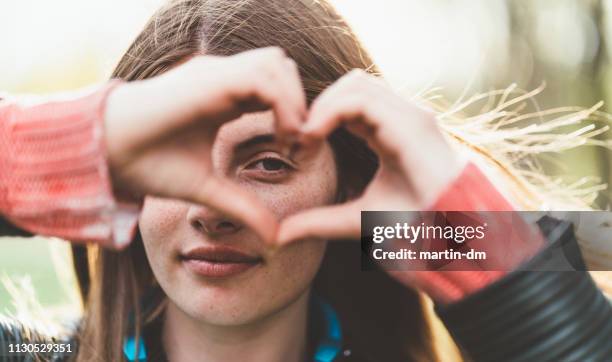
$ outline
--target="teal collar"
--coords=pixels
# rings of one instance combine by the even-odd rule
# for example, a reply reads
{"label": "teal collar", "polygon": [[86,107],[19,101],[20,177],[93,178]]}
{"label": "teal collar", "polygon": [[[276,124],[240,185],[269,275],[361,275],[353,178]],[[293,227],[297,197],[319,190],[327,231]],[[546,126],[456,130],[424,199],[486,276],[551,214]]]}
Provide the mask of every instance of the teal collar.
{"label": "teal collar", "polygon": [[[331,362],[337,357],[341,350],[342,346],[342,333],[340,321],[333,307],[318,297],[314,297],[315,306],[322,315],[325,322],[325,334],[316,347],[313,362]],[[134,336],[130,336],[125,340],[123,348],[124,355],[128,361],[146,362],[147,358],[147,353],[143,337],[141,336],[137,343]]]}

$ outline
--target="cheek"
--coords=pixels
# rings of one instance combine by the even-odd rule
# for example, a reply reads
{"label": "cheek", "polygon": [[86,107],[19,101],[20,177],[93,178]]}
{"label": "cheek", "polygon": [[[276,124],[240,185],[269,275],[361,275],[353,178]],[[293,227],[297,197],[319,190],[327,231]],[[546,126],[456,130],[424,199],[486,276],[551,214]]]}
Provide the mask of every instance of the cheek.
{"label": "cheek", "polygon": [[153,271],[158,280],[165,279],[161,274],[169,270],[171,258],[167,258],[174,253],[174,244],[178,239],[176,234],[180,231],[183,226],[188,205],[179,201],[147,197],[145,201],[139,222],[139,228],[142,238],[145,250]]}
{"label": "cheek", "polygon": [[180,223],[184,220],[185,213],[188,206],[180,201],[163,199],[151,197],[147,197],[145,201],[139,222],[139,228],[144,239],[151,240],[167,240],[166,237],[170,236],[177,228]]}
{"label": "cheek", "polygon": [[326,242],[318,240],[309,240],[296,243],[282,250],[274,262],[270,263],[272,268],[276,270],[276,274],[282,279],[278,281],[279,289],[285,291],[289,294],[297,295],[310,286],[311,283],[319,268],[326,249]]}

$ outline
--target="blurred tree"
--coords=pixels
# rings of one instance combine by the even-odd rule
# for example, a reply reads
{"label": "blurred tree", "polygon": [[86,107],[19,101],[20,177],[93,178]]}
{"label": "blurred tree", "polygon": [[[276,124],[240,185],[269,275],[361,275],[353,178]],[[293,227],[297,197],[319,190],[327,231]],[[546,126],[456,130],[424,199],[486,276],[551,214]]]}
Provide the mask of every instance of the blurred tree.
{"label": "blurred tree", "polygon": [[[578,1],[574,0],[507,0],[511,38],[510,43],[510,55],[513,59],[508,64],[506,83],[516,82],[522,89],[534,89],[544,82],[547,86],[545,91],[536,98],[539,109],[573,105],[590,107],[602,100],[607,100],[605,71],[610,67],[606,51],[605,32],[606,11],[601,0]],[[582,147],[579,149],[565,152],[561,155],[546,155],[542,157],[543,165],[547,171],[565,178],[568,183],[586,175],[595,175],[601,177],[601,182],[609,183],[611,176],[611,159],[609,150],[596,147]],[[609,188],[607,193],[603,193],[597,201],[599,206],[604,207],[609,204],[611,198]],[[608,132],[598,137],[610,139],[611,134]],[[611,111],[604,104],[600,111]]]}

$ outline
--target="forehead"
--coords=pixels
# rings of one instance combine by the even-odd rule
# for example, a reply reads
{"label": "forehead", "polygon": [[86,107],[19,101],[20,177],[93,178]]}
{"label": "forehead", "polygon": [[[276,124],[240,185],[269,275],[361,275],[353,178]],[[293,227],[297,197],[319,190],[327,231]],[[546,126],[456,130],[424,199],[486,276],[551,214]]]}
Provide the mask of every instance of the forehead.
{"label": "forehead", "polygon": [[239,118],[226,123],[220,128],[216,136],[212,149],[212,160],[214,165],[219,166],[228,165],[237,156],[236,152],[239,145],[243,144],[249,140],[261,135],[268,135],[274,133],[274,122],[275,118],[272,111],[245,114]]}
{"label": "forehead", "polygon": [[272,111],[264,111],[266,112],[250,113],[246,114],[237,119],[224,124],[220,129],[215,140],[215,146],[223,148],[226,146],[232,146],[256,135],[274,133],[274,115]]}

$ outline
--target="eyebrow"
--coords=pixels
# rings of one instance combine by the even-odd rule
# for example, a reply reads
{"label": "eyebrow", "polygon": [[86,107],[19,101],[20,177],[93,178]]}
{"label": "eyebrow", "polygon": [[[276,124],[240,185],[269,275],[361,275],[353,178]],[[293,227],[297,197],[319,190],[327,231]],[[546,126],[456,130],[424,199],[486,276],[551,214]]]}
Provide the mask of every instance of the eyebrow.
{"label": "eyebrow", "polygon": [[234,152],[237,153],[253,147],[262,144],[267,144],[276,142],[276,138],[274,134],[270,133],[268,134],[263,134],[254,136],[239,143],[234,146]]}

